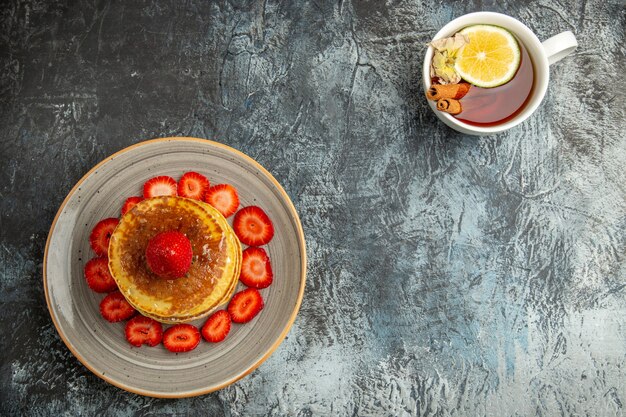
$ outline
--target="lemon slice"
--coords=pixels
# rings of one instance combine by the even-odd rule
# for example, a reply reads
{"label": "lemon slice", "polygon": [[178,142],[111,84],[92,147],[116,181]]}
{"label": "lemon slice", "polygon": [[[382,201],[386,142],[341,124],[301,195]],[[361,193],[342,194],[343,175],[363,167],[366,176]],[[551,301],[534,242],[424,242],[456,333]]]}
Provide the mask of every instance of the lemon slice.
{"label": "lemon slice", "polygon": [[489,88],[503,85],[513,78],[520,64],[521,58],[519,45],[513,35],[508,31],[500,27],[491,25],[473,25],[463,29],[459,32],[468,37],[469,41],[460,52],[455,63],[455,69],[460,76],[468,82],[479,87]]}

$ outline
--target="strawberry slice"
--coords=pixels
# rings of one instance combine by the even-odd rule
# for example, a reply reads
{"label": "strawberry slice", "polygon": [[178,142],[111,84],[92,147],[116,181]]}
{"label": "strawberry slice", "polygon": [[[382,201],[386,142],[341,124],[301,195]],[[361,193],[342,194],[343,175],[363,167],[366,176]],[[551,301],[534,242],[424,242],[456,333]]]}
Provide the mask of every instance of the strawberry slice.
{"label": "strawberry slice", "polygon": [[102,316],[109,322],[117,322],[125,320],[133,316],[136,312],[134,308],[130,305],[118,290],[107,295],[100,303],[100,311]]}
{"label": "strawberry slice", "polygon": [[206,192],[209,187],[209,180],[204,176],[196,172],[186,172],[181,178],[178,183],[177,190],[179,196],[199,200],[203,200]]}
{"label": "strawberry slice", "polygon": [[251,246],[260,246],[268,243],[274,237],[274,230],[272,222],[266,214],[260,207],[254,206],[248,206],[239,210],[235,216],[233,223],[233,228],[237,236],[242,243]]}
{"label": "strawberry slice", "polygon": [[238,323],[245,323],[250,321],[264,308],[264,302],[258,290],[254,288],[248,288],[235,294],[231,300],[227,308],[233,322]]}
{"label": "strawberry slice", "polygon": [[220,310],[209,317],[201,329],[201,334],[206,341],[214,343],[223,341],[231,330],[231,319],[229,313],[224,310]]}
{"label": "strawberry slice", "polygon": [[228,184],[219,184],[213,186],[208,189],[205,197],[205,201],[218,210],[224,217],[228,217],[235,213],[239,206],[239,201],[238,194],[235,188]]}
{"label": "strawberry slice", "polygon": [[190,351],[196,348],[200,341],[200,332],[196,327],[190,324],[177,324],[167,329],[163,335],[163,343],[167,350],[174,352],[185,352]]}
{"label": "strawberry slice", "polygon": [[140,315],[139,315],[126,322],[125,335],[130,344],[134,346],[139,347],[145,344],[152,347],[158,345],[162,341],[163,333],[162,324],[150,318]]}
{"label": "strawberry slice", "polygon": [[143,200],[143,197],[133,196],[128,198],[127,198],[124,203],[121,210],[121,215],[123,216],[127,212],[133,208],[136,204]]}
{"label": "strawberry slice", "polygon": [[108,257],[96,257],[87,262],[84,269],[84,273],[88,286],[94,291],[100,293],[106,293],[111,292],[117,289],[117,285],[108,268]]}
{"label": "strawberry slice", "polygon": [[269,258],[266,252],[263,248],[249,247],[242,252],[242,264],[239,280],[247,286],[259,289],[265,288],[272,284],[273,278],[273,274]]}
{"label": "strawberry slice", "polygon": [[177,184],[175,180],[171,177],[167,176],[158,176],[149,180],[144,184],[143,193],[144,198],[148,198],[160,196],[177,196]]}
{"label": "strawberry slice", "polygon": [[106,218],[97,223],[90,235],[90,245],[94,251],[99,256],[107,256],[109,243],[112,234],[120,220],[116,218]]}

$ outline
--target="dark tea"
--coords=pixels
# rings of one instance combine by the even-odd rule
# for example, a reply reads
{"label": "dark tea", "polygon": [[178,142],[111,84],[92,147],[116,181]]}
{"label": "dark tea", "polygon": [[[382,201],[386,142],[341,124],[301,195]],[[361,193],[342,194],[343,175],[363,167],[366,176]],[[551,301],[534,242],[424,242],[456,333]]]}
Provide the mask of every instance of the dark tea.
{"label": "dark tea", "polygon": [[533,64],[527,51],[523,44],[518,39],[521,55],[521,60],[519,68],[513,78],[506,84],[492,88],[484,88],[473,86],[460,101],[463,111],[455,117],[462,122],[478,126],[491,126],[507,122],[521,112],[530,99],[534,81],[534,73]]}

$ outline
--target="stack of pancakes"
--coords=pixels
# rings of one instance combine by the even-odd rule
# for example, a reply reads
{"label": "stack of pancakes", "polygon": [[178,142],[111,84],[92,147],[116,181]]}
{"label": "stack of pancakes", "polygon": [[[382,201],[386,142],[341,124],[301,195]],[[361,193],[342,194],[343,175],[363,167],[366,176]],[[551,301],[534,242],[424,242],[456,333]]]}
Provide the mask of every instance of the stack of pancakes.
{"label": "stack of pancakes", "polygon": [[[120,290],[130,304],[142,314],[164,323],[178,323],[191,321],[205,316],[230,299],[237,285],[241,266],[242,251],[240,243],[226,219],[213,207],[200,201],[179,197],[157,197],[144,200],[136,205],[124,215],[111,237],[109,248],[109,268]],[[148,267],[145,260],[145,251],[150,239],[159,233],[174,230],[184,233],[191,242],[193,253],[192,263],[186,276],[173,280],[166,280],[155,275]]]}

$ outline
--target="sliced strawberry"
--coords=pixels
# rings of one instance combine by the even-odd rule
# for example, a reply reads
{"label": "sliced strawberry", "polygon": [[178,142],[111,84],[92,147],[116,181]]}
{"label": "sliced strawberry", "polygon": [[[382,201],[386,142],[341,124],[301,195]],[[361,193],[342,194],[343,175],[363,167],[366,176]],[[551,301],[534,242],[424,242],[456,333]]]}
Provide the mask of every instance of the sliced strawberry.
{"label": "sliced strawberry", "polygon": [[273,274],[269,258],[266,252],[263,248],[249,247],[243,251],[242,262],[240,277],[240,281],[247,286],[260,289],[265,288],[272,284],[273,278]]}
{"label": "sliced strawberry", "polygon": [[199,200],[203,200],[206,192],[209,187],[209,180],[204,176],[196,172],[186,172],[181,178],[178,183],[177,191],[179,196]]}
{"label": "sliced strawberry", "polygon": [[108,268],[108,257],[96,257],[87,262],[84,269],[84,273],[88,286],[94,291],[100,293],[107,293],[117,289],[117,285]]}
{"label": "sliced strawberry", "polygon": [[218,210],[224,217],[228,217],[235,213],[239,206],[239,201],[238,194],[235,188],[228,184],[219,184],[210,187],[207,191],[205,198],[205,201]]}
{"label": "sliced strawberry", "polygon": [[100,302],[100,310],[101,314],[108,322],[117,322],[125,320],[133,316],[136,312],[134,308],[130,305],[119,291],[117,291],[109,294]]}
{"label": "sliced strawberry", "polygon": [[94,251],[99,256],[107,256],[109,243],[112,234],[120,220],[116,218],[106,218],[97,223],[90,235],[90,245]]}
{"label": "sliced strawberry", "polygon": [[263,210],[256,206],[249,206],[243,208],[236,213],[233,223],[233,228],[237,236],[242,243],[251,246],[260,246],[268,243],[274,237],[274,230],[272,222]]}
{"label": "sliced strawberry", "polygon": [[125,332],[126,338],[132,346],[140,347],[143,343],[152,347],[158,345],[162,341],[163,333],[162,324],[150,318],[140,315],[139,315],[126,322]]}
{"label": "sliced strawberry", "polygon": [[158,176],[149,180],[144,184],[143,193],[144,198],[148,198],[160,196],[177,196],[177,184],[175,180],[171,177],[167,176]]}
{"label": "sliced strawberry", "polygon": [[228,312],[224,310],[220,310],[209,317],[201,329],[202,337],[208,342],[212,342],[214,343],[223,341],[231,330],[231,319]]}
{"label": "sliced strawberry", "polygon": [[264,308],[264,302],[258,290],[254,288],[248,288],[235,294],[231,300],[227,308],[233,322],[238,323],[245,323],[250,321]]}
{"label": "sliced strawberry", "polygon": [[143,197],[134,196],[127,198],[123,205],[121,211],[121,212],[122,217],[127,212],[133,208],[136,204],[143,200]]}
{"label": "sliced strawberry", "polygon": [[196,327],[190,324],[177,324],[167,329],[163,335],[163,343],[167,350],[174,352],[185,352],[190,351],[196,348],[200,341],[200,332]]}

